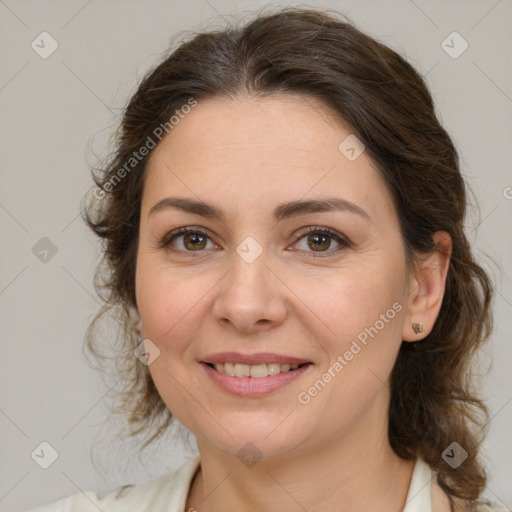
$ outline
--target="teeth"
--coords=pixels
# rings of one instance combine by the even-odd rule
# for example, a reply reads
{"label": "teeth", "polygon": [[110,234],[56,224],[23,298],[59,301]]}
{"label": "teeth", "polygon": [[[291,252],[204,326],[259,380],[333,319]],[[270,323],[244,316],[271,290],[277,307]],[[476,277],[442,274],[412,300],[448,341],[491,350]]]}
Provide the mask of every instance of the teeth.
{"label": "teeth", "polygon": [[215,369],[220,372],[231,376],[260,378],[275,375],[297,369],[300,364],[284,364],[272,363],[252,365],[237,363],[218,363],[214,365]]}
{"label": "teeth", "polygon": [[223,370],[218,370],[220,369],[216,367],[218,366],[222,366],[223,365],[215,365],[215,367],[217,370],[227,374],[227,375],[234,376],[235,376],[234,364],[230,363],[225,363],[223,366],[224,366]]}
{"label": "teeth", "polygon": [[246,364],[240,364],[236,363],[234,366],[234,372],[236,377],[249,377],[250,375],[250,366]]}
{"label": "teeth", "polygon": [[250,376],[258,378],[259,377],[264,377],[268,376],[268,369],[267,364],[261,364],[257,365],[254,365],[250,366]]}
{"label": "teeth", "polygon": [[269,375],[273,375],[277,374],[281,372],[281,366],[280,364],[271,363],[267,364],[268,374]]}

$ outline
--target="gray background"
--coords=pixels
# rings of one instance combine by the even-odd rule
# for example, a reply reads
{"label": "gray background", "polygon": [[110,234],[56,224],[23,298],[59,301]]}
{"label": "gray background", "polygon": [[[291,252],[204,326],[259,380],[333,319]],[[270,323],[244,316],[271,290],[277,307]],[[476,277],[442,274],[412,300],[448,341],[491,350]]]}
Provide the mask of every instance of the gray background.
{"label": "gray background", "polygon": [[[81,345],[87,324],[98,305],[91,282],[99,247],[78,216],[80,198],[91,184],[88,165],[106,153],[106,143],[116,124],[118,114],[144,72],[158,60],[177,31],[218,27],[234,17],[240,19],[263,5],[296,5],[334,8],[347,15],[362,29],[404,54],[426,76],[442,120],[462,155],[462,169],[476,195],[482,213],[473,212],[466,223],[477,254],[496,281],[497,293],[495,302],[496,328],[482,360],[484,367],[495,360],[482,388],[493,415],[484,449],[490,475],[486,496],[512,509],[512,444],[509,439],[512,423],[512,310],[510,218],[512,213],[511,136],[512,94],[511,90],[512,6],[511,0],[435,1],[415,0],[310,2],[256,2],[228,0],[150,1],[0,1],[0,30],[2,61],[0,68],[1,156],[0,222],[2,227],[0,294],[2,353],[0,361],[0,510],[18,511],[84,490],[105,492],[125,482],[144,481],[180,466],[195,448],[168,440],[158,449],[133,456],[129,444],[117,440],[98,445],[105,435],[100,423],[106,418],[109,390],[84,360]],[[45,471],[30,456],[43,440],[49,442],[59,454],[57,460]],[[45,30],[59,43],[56,51],[44,60],[30,45]],[[454,59],[440,45],[455,30],[470,44],[467,50]],[[49,246],[42,238],[49,238],[58,252],[43,253]],[[454,39],[452,52],[461,49],[461,40]],[[94,465],[90,453],[93,445],[97,446]]]}

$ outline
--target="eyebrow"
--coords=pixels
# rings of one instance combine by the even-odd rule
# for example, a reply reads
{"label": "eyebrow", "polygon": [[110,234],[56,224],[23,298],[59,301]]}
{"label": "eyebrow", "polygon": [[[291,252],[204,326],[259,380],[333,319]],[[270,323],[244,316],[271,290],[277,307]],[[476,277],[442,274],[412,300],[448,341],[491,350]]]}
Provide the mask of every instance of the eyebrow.
{"label": "eyebrow", "polygon": [[[277,222],[290,218],[302,215],[323,212],[341,211],[355,214],[360,216],[370,222],[370,217],[365,210],[353,203],[337,197],[328,197],[321,199],[292,201],[278,205],[273,212],[273,218]],[[199,200],[184,198],[170,197],[166,197],[157,202],[148,212],[148,217],[160,211],[170,209],[178,209],[188,213],[219,220],[225,222],[226,216],[225,212],[217,206]]]}

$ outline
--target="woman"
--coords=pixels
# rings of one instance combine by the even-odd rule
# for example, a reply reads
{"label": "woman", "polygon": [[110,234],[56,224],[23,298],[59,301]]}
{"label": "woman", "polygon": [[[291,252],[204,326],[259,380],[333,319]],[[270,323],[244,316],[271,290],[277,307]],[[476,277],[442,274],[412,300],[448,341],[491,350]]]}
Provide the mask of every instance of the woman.
{"label": "woman", "polygon": [[90,328],[90,346],[94,352],[94,326],[111,309],[121,313],[130,355],[119,364],[126,387],[123,399],[134,433],[147,432],[148,442],[163,434],[175,416],[196,436],[199,454],[179,470],[147,484],[124,487],[99,500],[94,493],[80,494],[39,510],[263,511],[433,511],[506,510],[479,500],[487,479],[477,453],[488,414],[485,405],[470,391],[470,358],[490,334],[492,289],[486,273],[474,262],[463,229],[466,200],[456,149],[435,116],[432,98],[419,74],[401,56],[339,19],[311,10],[288,9],[258,18],[239,29],[199,34],[176,50],[144,79],[125,111],[116,154],[98,177],[85,214],[87,223],[105,243],[107,304]]}

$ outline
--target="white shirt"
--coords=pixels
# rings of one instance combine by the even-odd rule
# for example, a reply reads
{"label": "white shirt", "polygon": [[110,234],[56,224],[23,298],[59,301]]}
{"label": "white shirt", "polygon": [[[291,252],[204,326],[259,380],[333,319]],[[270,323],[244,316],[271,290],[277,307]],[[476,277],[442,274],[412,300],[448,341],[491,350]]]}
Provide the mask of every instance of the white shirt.
{"label": "white shirt", "polygon": [[[80,493],[68,497],[49,505],[34,509],[28,512],[99,512],[125,512],[129,511],[144,512],[185,512],[185,506],[191,483],[200,463],[200,457],[196,456],[188,461],[179,469],[150,482],[143,484],[122,487],[110,493],[102,499],[98,499],[97,494],[92,492]],[[432,473],[428,465],[422,459],[417,459],[414,468],[403,512],[432,512]],[[511,512],[499,507],[482,505],[477,512]]]}

